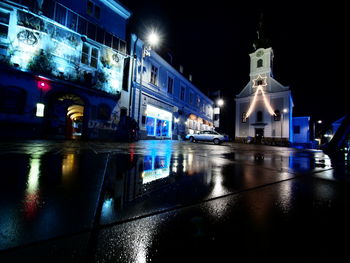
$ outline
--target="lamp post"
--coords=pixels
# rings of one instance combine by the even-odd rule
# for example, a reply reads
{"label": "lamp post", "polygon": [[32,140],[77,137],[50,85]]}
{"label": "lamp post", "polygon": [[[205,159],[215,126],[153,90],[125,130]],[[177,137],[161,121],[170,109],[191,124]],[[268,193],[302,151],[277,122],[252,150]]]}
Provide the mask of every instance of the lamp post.
{"label": "lamp post", "polygon": [[[143,72],[144,62],[144,58],[151,55],[150,50],[151,52],[152,47],[156,46],[159,42],[159,38],[158,34],[154,31],[153,30],[148,34],[147,39],[142,45],[141,56],[141,64],[140,77],[139,98],[138,103],[139,101],[138,109],[137,122],[139,123],[140,118],[141,102],[141,93],[143,82]],[[134,111],[135,107],[134,102],[134,98],[133,100],[133,117],[135,116]],[[136,93],[135,91],[133,97],[135,98],[136,97]],[[136,39],[135,45],[137,44],[137,40]]]}
{"label": "lamp post", "polygon": [[281,143],[282,145],[283,133],[283,129],[284,117],[284,113],[287,113],[288,111],[287,107],[286,109],[285,107],[282,111],[281,116]]}

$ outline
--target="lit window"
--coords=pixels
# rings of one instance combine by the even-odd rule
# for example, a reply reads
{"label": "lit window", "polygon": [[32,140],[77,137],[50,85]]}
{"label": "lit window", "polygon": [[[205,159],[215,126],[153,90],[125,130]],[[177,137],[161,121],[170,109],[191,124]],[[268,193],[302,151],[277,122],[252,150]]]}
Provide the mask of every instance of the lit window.
{"label": "lit window", "polygon": [[97,68],[99,54],[99,50],[96,48],[88,44],[84,43],[82,48],[82,52],[81,63],[92,67]]}
{"label": "lit window", "polygon": [[151,66],[151,77],[150,82],[155,85],[157,85],[157,81],[158,69],[156,66],[152,65]]}
{"label": "lit window", "polygon": [[10,15],[8,12],[5,12],[0,9],[0,39],[7,39],[8,33],[8,27]]}

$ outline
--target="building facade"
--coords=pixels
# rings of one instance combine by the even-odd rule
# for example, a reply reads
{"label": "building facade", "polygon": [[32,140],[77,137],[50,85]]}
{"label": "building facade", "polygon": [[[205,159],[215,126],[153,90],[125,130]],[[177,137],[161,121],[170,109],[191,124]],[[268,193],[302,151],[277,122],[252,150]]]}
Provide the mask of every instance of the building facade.
{"label": "building facade", "polygon": [[192,133],[204,130],[210,130],[214,129],[213,120],[214,102],[204,94],[190,81],[153,50],[148,49],[144,42],[133,35],[131,38],[131,55],[135,57],[131,71],[130,87],[131,91],[130,102],[130,116],[140,124],[140,132],[141,138],[149,139],[158,138],[179,139],[184,137],[188,133]]}
{"label": "building facade", "polygon": [[19,0],[5,0],[0,2],[0,68],[0,137],[72,138],[110,138],[116,130],[121,115],[127,115],[129,103],[129,94],[126,83],[124,71],[129,60],[126,43],[126,24],[130,16],[130,12],[118,3],[112,0],[88,0],[80,1],[58,0],[35,0],[31,1]]}
{"label": "building facade", "polygon": [[236,126],[235,131],[236,141],[244,141],[248,137],[253,137],[257,143],[263,140],[266,142],[293,142],[293,137],[292,133],[293,121],[292,117],[293,109],[293,101],[289,87],[284,86],[274,79],[272,70],[273,60],[273,52],[272,48],[259,48],[250,54],[250,81],[240,93],[236,97]]}

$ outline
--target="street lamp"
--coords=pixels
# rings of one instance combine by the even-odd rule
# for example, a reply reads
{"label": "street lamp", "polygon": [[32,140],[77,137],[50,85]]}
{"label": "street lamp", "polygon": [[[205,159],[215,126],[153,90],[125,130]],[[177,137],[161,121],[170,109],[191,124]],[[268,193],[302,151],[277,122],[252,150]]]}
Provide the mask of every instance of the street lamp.
{"label": "street lamp", "polygon": [[220,107],[224,105],[224,100],[220,98],[220,99],[217,100],[217,105]]}
{"label": "street lamp", "polygon": [[[143,72],[144,62],[144,58],[150,56],[151,54],[150,52],[152,48],[158,45],[160,41],[159,35],[153,30],[151,30],[146,38],[147,41],[144,42],[142,46],[141,61],[140,81],[139,86],[140,84],[139,91],[139,102],[138,113],[137,122],[139,123],[140,118],[140,114],[141,106],[140,108],[141,102],[141,93],[143,82]],[[133,106],[133,113],[134,111],[134,104]],[[136,40],[135,44],[136,46],[136,42],[137,42]],[[136,96],[136,94],[133,95]],[[134,112],[133,115],[134,117]]]}
{"label": "street lamp", "polygon": [[281,142],[282,144],[283,131],[283,127],[284,117],[284,113],[287,113],[288,111],[287,107],[286,109],[285,107],[282,111],[281,118]]}

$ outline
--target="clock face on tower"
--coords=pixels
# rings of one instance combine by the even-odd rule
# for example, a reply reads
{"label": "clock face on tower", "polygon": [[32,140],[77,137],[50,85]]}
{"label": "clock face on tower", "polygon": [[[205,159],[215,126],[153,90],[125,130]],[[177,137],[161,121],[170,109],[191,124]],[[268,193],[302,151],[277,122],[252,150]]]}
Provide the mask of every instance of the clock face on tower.
{"label": "clock face on tower", "polygon": [[263,56],[264,53],[263,50],[259,50],[256,54],[257,57],[259,57]]}

